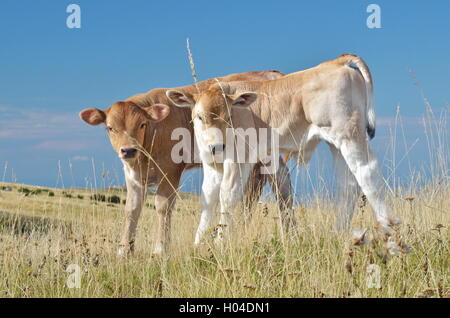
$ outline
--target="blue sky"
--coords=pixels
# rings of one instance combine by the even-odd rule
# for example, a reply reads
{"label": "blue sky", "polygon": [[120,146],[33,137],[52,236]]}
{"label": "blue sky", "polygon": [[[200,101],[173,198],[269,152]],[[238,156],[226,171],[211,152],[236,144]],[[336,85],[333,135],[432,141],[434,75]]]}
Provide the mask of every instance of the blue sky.
{"label": "blue sky", "polygon": [[[408,69],[412,70],[436,112],[449,107],[450,75],[450,2],[446,1],[391,1],[183,1],[49,1],[2,0],[0,4],[0,178],[8,161],[5,181],[11,181],[14,174],[18,182],[50,186],[57,185],[59,160],[65,186],[81,186],[93,181],[92,158],[95,164],[97,178],[102,167],[111,172],[114,183],[123,183],[121,166],[110,146],[104,131],[100,128],[87,126],[78,119],[78,111],[88,107],[106,108],[113,102],[156,87],[171,87],[193,83],[186,52],[186,38],[189,37],[199,79],[252,70],[276,69],[288,73],[311,67],[344,53],[355,53],[362,56],[370,66],[374,78],[378,133],[373,144],[383,163],[388,143],[389,129],[399,104],[407,133],[407,142],[398,147],[404,150],[419,139],[404,162],[399,167],[399,172],[407,173],[410,164],[420,168],[427,160],[427,152],[421,119],[424,113],[424,103]],[[67,29],[66,24],[66,8],[71,2],[81,6],[81,29]],[[370,29],[366,27],[367,7],[371,2],[381,6],[381,29]]]}

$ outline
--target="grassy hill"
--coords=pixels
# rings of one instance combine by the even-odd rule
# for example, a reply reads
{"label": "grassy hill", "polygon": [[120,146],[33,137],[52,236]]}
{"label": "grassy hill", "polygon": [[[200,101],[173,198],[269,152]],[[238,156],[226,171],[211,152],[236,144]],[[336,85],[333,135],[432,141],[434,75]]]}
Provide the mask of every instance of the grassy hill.
{"label": "grassy hill", "polygon": [[[364,246],[352,246],[349,233],[334,233],[335,208],[332,202],[296,208],[298,236],[286,237],[279,229],[280,221],[276,207],[270,204],[256,204],[251,221],[244,223],[240,210],[236,212],[237,225],[232,240],[223,247],[214,246],[210,241],[195,249],[192,244],[199,219],[199,201],[196,195],[182,194],[176,205],[172,225],[172,248],[169,257],[153,257],[151,253],[157,224],[153,194],[149,194],[138,228],[135,255],[126,259],[117,258],[116,253],[123,220],[125,189],[117,188],[102,190],[76,189],[50,189],[24,185],[0,183],[0,297],[448,297],[450,293],[448,277],[449,255],[450,191],[446,185],[431,185],[406,196],[399,195],[392,203],[394,214],[405,222],[396,230],[395,240],[409,245],[414,251],[391,256],[384,243],[375,233],[370,209],[361,200],[352,225],[353,229],[368,227],[372,243]],[[81,288],[69,288],[67,284],[71,264],[77,264],[81,271]],[[368,281],[375,279],[381,284],[372,288]]]}

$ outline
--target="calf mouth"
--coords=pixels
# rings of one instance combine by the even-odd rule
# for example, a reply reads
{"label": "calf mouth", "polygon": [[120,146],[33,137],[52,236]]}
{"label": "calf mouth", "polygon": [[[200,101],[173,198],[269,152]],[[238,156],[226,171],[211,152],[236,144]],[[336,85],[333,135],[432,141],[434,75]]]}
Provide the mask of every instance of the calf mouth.
{"label": "calf mouth", "polygon": [[123,155],[119,155],[119,158],[123,160],[131,161],[135,159],[136,159],[136,154],[132,154],[130,155],[127,154]]}
{"label": "calf mouth", "polygon": [[225,149],[225,144],[215,144],[213,145],[209,145],[208,147],[210,151],[213,156],[218,155],[223,153]]}

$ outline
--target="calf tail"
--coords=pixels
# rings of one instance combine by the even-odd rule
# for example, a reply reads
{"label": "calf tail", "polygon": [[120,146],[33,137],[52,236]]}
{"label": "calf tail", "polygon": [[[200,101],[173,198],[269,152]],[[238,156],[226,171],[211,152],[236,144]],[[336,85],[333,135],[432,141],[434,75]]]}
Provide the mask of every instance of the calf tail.
{"label": "calf tail", "polygon": [[356,55],[350,54],[345,54],[340,57],[345,59],[345,64],[350,67],[359,70],[361,74],[364,79],[366,86],[366,117],[367,123],[366,127],[369,138],[372,139],[374,138],[376,129],[376,121],[374,105],[373,100],[373,83],[371,74],[369,69],[367,65],[362,58]]}

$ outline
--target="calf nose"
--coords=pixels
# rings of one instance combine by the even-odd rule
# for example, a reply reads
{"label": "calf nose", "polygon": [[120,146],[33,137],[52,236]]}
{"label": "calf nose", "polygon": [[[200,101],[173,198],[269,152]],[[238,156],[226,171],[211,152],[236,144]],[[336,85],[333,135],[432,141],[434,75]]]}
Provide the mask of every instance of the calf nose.
{"label": "calf nose", "polygon": [[223,152],[225,148],[225,144],[220,144],[218,145],[210,145],[209,147],[212,154],[215,155],[216,153]]}
{"label": "calf nose", "polygon": [[137,151],[137,149],[135,148],[121,148],[120,150],[123,156],[126,157],[130,157],[134,156]]}

